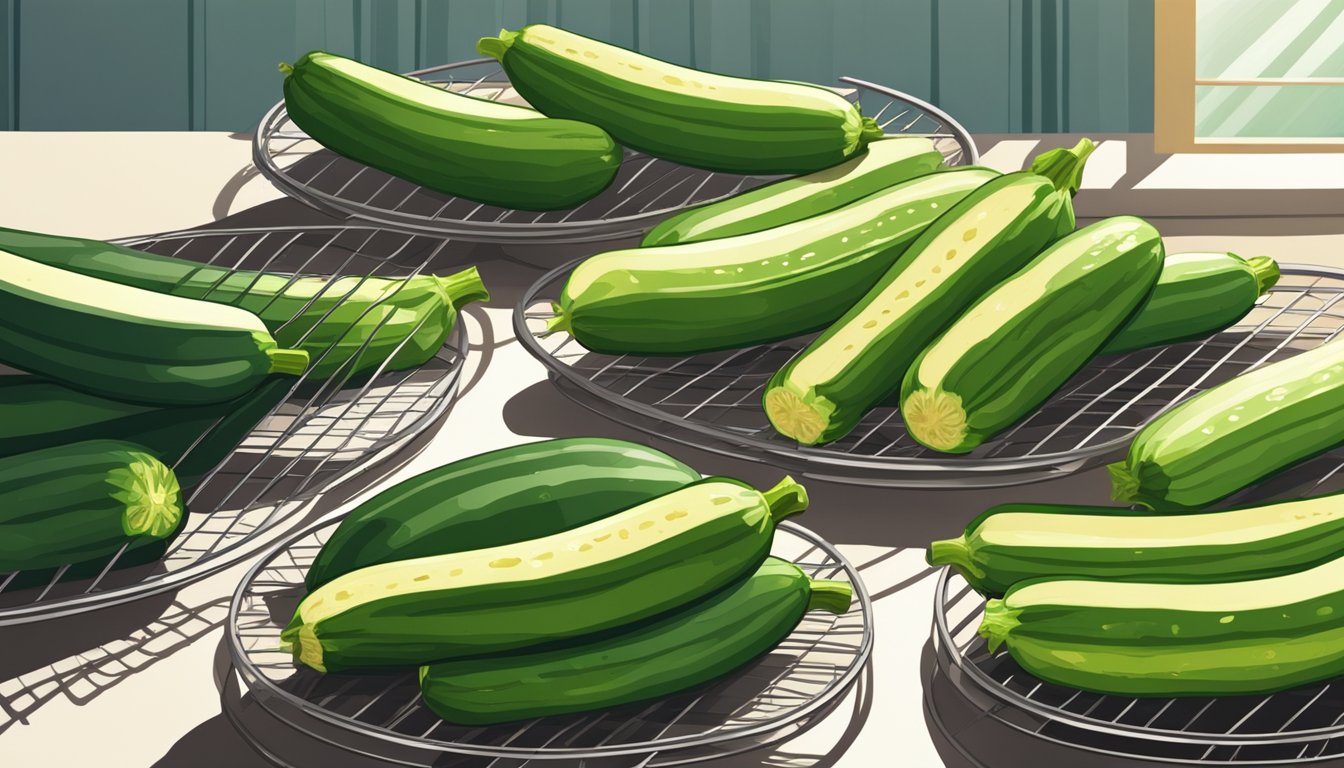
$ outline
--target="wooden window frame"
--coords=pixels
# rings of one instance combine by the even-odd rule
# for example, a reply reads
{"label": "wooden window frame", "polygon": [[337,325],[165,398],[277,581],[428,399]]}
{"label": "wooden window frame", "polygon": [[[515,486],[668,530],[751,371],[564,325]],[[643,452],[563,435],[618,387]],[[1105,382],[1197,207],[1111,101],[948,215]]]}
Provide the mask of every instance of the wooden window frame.
{"label": "wooden window frame", "polygon": [[1155,40],[1154,81],[1154,150],[1161,153],[1218,152],[1274,152],[1344,152],[1344,137],[1286,139],[1277,137],[1260,139],[1244,137],[1197,138],[1195,132],[1195,94],[1197,85],[1287,85],[1324,84],[1344,86],[1344,78],[1314,78],[1310,80],[1275,78],[1200,80],[1196,75],[1196,0],[1154,0]]}

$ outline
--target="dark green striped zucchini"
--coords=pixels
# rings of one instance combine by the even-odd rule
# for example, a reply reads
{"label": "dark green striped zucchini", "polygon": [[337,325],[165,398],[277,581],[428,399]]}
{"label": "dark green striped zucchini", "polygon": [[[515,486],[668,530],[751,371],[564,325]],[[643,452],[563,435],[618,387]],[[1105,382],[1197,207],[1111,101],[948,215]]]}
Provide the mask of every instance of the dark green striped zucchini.
{"label": "dark green striped zucchini", "polygon": [[810,581],[796,565],[770,557],[753,575],[682,610],[628,630],[557,649],[493,656],[434,664],[420,669],[420,687],[425,704],[446,721],[467,725],[481,725],[600,709],[669,695],[723,677],[769,651],[790,634],[810,609],[842,614],[849,609],[852,589],[846,581]]}
{"label": "dark green striped zucchini", "polygon": [[1082,580],[1038,580],[1015,585],[1003,599],[989,599],[980,631],[993,649],[1005,643],[1012,657],[1028,672],[1050,682],[1097,692],[1136,696],[1200,696],[1267,693],[1344,675],[1344,557],[1306,570],[1267,579],[1200,584],[1160,584]]}
{"label": "dark green striped zucchini", "polygon": [[1193,583],[1258,579],[1299,571],[1334,558],[1344,549],[1344,496],[1335,495],[1221,511],[1159,516],[1126,508],[1009,504],[992,508],[970,523],[959,538],[932,542],[928,556],[930,565],[951,565],[983,594],[1002,595],[1012,584],[1040,577],[1071,577],[1170,583]]}
{"label": "dark green striped zucchini", "polygon": [[884,132],[871,118],[860,117],[859,108],[832,90],[809,84],[728,77],[684,68],[541,23],[479,40],[478,52],[500,60],[514,88],[534,107],[549,116],[590,122],[605,129],[622,145],[691,166],[736,173],[767,174],[806,173],[832,166],[856,154]]}
{"label": "dark green striped zucchini", "polygon": [[935,149],[932,141],[922,137],[896,137],[872,142],[863,153],[838,165],[807,175],[789,178],[756,188],[721,201],[693,208],[666,218],[647,233],[640,243],[642,247],[670,245],[742,235],[784,225],[833,210],[910,179],[935,171],[943,162],[943,155]]}
{"label": "dark green striped zucchini", "polygon": [[1330,341],[1311,350],[1259,367],[1200,393],[1170,409],[1143,427],[1130,445],[1126,459],[1109,466],[1114,500],[1160,510],[1198,509],[1311,456],[1344,443],[1344,347],[1344,341]]}
{"label": "dark green striped zucchini", "polygon": [[1229,327],[1246,315],[1279,278],[1279,267],[1271,257],[1259,256],[1246,260],[1232,253],[1183,253],[1166,256],[1162,273],[1140,312],[1118,331],[1102,350],[1101,354],[1115,354],[1207,336]]}
{"label": "dark green striped zucchini", "polygon": [[155,292],[239,307],[258,315],[280,345],[307,350],[312,364],[307,376],[310,381],[327,379],[333,376],[352,377],[383,365],[390,371],[420,367],[439,352],[457,322],[457,312],[468,303],[490,299],[475,266],[449,276],[418,275],[410,278],[301,276],[228,269],[97,241],[0,228],[0,249],[62,269]]}
{"label": "dark green striped zucchini", "polygon": [[1074,149],[1050,155],[1050,164],[1038,158],[1036,166],[1046,174],[1017,171],[991,180],[950,208],[916,239],[906,252],[849,311],[774,375],[765,389],[764,408],[775,430],[804,444],[828,443],[847,435],[867,412],[898,390],[908,367],[930,342],[988,290],[1026,264],[1045,247],[1074,228],[1071,192],[1093,144],[1084,138]]}
{"label": "dark green striped zucchini", "polygon": [[177,530],[183,515],[178,483],[170,469],[134,444],[118,441],[91,440],[22,454],[0,459],[0,573],[55,567],[113,556],[125,547],[129,551],[169,537]]}
{"label": "dark green striped zucchini", "polygon": [[420,474],[379,493],[346,516],[319,552],[304,578],[309,591],[354,570],[384,563],[504,545],[555,534],[598,520],[701,479],[698,472],[659,451],[629,442],[599,438],[570,438],[529,443],[473,456]]}
{"label": "dark green striped zucchini", "polygon": [[0,376],[0,457],[92,439],[112,439],[133,442],[172,468],[182,488],[189,488],[221,462],[290,391],[294,382],[281,378],[267,380],[257,390],[230,402],[198,406],[166,407],[121,402],[90,395],[47,380],[26,376]]}
{"label": "dark green striped zucchini", "polygon": [[311,137],[334,152],[436,191],[506,208],[545,210],[573,207],[597,195],[608,186],[618,170],[623,155],[608,134],[596,126],[570,120],[550,119],[532,110],[464,95],[316,50],[303,56],[293,65],[283,65],[285,107],[290,118]]}
{"label": "dark green striped zucchini", "polygon": [[915,360],[904,378],[900,411],[907,431],[919,444],[944,453],[967,453],[1028,415],[1085,365],[1147,298],[1163,266],[1163,245],[1158,231],[1140,218],[1123,216],[1105,219],[1070,234],[1040,253],[1031,263],[981,297]]}
{"label": "dark green striped zucchini", "polygon": [[561,533],[501,546],[375,565],[339,577],[306,595],[281,636],[301,663],[321,671],[413,665],[513,650],[615,629],[691,603],[752,573],[769,553],[776,520],[806,509],[806,493],[789,478],[764,494],[733,479],[708,478],[613,515]]}
{"label": "dark green striped zucchini", "polygon": [[812,218],[760,232],[730,238],[649,249],[639,248],[601,253],[582,262],[569,277],[548,328],[569,332],[588,349],[605,353],[684,354],[755,345],[819,329],[843,315],[904,252],[938,215],[999,174],[988,169],[964,168],[925,176],[899,184],[849,205]]}
{"label": "dark green striped zucchini", "polygon": [[300,375],[309,363],[304,350],[279,348],[261,320],[244,309],[151,292],[62,270],[0,250],[0,315],[6,324],[0,336],[0,363],[57,380],[73,388],[118,400],[173,405],[217,403],[240,397],[258,387],[268,374]]}

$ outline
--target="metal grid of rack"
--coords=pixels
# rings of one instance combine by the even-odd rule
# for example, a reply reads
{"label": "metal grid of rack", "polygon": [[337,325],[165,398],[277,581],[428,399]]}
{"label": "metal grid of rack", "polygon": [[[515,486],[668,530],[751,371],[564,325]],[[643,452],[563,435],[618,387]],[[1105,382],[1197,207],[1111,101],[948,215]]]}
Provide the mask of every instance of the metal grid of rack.
{"label": "metal grid of rack", "polygon": [[728,679],[674,696],[603,711],[484,727],[464,727],[443,722],[421,703],[414,670],[392,675],[324,675],[296,666],[289,654],[280,651],[279,634],[303,595],[303,575],[338,521],[324,521],[274,548],[253,567],[234,595],[226,636],[233,664],[247,690],[260,706],[305,735],[341,749],[406,765],[439,765],[451,754],[455,765],[512,768],[535,764],[637,766],[667,766],[708,759],[759,747],[797,733],[825,714],[856,681],[873,647],[871,604],[855,570],[832,546],[805,529],[786,521],[778,528],[772,553],[795,562],[814,578],[845,579],[853,585],[855,598],[849,611],[839,616],[813,612],[774,651]]}
{"label": "metal grid of rack", "polygon": [[1304,265],[1283,265],[1281,280],[1244,319],[1231,328],[1200,340],[1095,359],[1026,420],[962,457],[928,451],[908,437],[894,404],[874,408],[849,436],[826,446],[801,446],[774,433],[759,402],[769,378],[812,339],[811,335],[745,349],[683,357],[614,356],[589,352],[566,333],[548,333],[544,325],[575,262],[548,272],[525,294],[514,312],[515,331],[526,348],[546,365],[561,389],[580,403],[632,427],[702,448],[750,458],[816,477],[854,483],[895,487],[985,487],[1026,483],[1062,476],[1116,459],[1139,428],[1158,413],[1193,394],[1257,366],[1318,345],[1344,329],[1344,271]]}
{"label": "metal grid of rack", "polygon": [[[582,243],[640,235],[660,219],[678,210],[722,199],[779,177],[733,175],[696,169],[626,150],[621,169],[608,189],[574,209],[545,212],[505,209],[435,192],[323,149],[288,118],[283,102],[272,108],[261,120],[253,144],[254,163],[261,173],[285,193],[324,212],[402,231],[502,243]],[[878,121],[888,133],[929,136],[951,165],[976,163],[979,158],[973,141],[963,127],[940,109],[917,98],[874,83],[843,76],[836,88]],[[524,103],[510,85],[506,74],[494,59],[478,59],[421,70],[408,75],[456,92],[507,103]]]}
{"label": "metal grid of rack", "polygon": [[[456,392],[466,353],[466,336],[460,318],[446,344],[427,364],[413,370],[378,370],[352,378],[353,364],[344,367],[323,383],[296,379],[285,395],[227,457],[184,494],[189,515],[158,561],[130,567],[117,567],[125,549],[105,562],[70,564],[51,571],[0,573],[0,626],[76,614],[170,590],[209,575],[260,549],[266,532],[300,521],[304,509],[325,489],[367,469],[373,462],[421,433],[447,410]],[[327,276],[332,283],[341,276],[413,276],[441,263],[449,246],[447,241],[356,227],[293,227],[274,229],[230,229],[182,231],[128,239],[121,244],[152,252],[235,269]],[[194,451],[219,424],[218,420],[187,452]],[[375,329],[363,343],[366,347],[379,333]]]}

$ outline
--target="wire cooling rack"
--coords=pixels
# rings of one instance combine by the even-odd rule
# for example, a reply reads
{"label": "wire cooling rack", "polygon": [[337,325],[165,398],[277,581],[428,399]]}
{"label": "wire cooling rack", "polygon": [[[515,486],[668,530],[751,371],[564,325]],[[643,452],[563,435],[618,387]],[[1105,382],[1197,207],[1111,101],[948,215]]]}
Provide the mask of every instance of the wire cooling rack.
{"label": "wire cooling rack", "polygon": [[[936,588],[933,642],[939,672],[982,714],[1021,732],[1068,746],[1109,755],[1183,764],[1234,765],[1292,764],[1344,757],[1344,685],[1334,680],[1264,696],[1141,698],[1091,693],[1043,682],[1021,669],[1004,650],[992,655],[977,633],[985,602],[958,574],[944,568]],[[935,698],[929,695],[931,715],[942,717]]]}
{"label": "wire cooling rack", "polygon": [[670,766],[719,757],[759,747],[800,732],[825,714],[857,680],[873,644],[871,603],[854,568],[832,546],[804,528],[785,521],[777,530],[772,554],[794,561],[813,578],[849,580],[856,596],[849,611],[840,616],[810,611],[796,630],[772,652],[728,679],[663,699],[608,710],[485,727],[465,727],[444,723],[421,703],[414,669],[395,675],[323,675],[295,666],[289,654],[279,650],[279,634],[303,596],[303,575],[338,521],[329,519],[277,546],[253,567],[234,594],[226,636],[234,667],[255,702],[291,727],[340,749],[403,765],[445,765],[504,768],[532,765]]}
{"label": "wire cooling rack", "polygon": [[826,446],[801,446],[773,432],[760,403],[769,378],[814,337],[808,336],[741,350],[682,357],[611,356],[587,351],[566,333],[547,333],[544,322],[576,261],[547,273],[532,286],[515,309],[514,327],[524,347],[544,363],[562,391],[584,406],[635,428],[705,449],[760,461],[820,479],[890,487],[987,487],[1027,483],[1066,475],[1118,458],[1139,428],[1156,414],[1188,396],[1257,366],[1315,346],[1344,329],[1344,271],[1304,265],[1283,265],[1281,281],[1234,327],[1201,340],[1097,358],[1023,422],[962,457],[927,451],[907,436],[895,405],[883,405],[870,412],[849,436]]}
{"label": "wire cooling rack", "polygon": [[[321,147],[290,120],[281,101],[262,118],[254,138],[253,155],[258,170],[284,193],[326,212],[408,232],[504,243],[579,243],[641,235],[662,218],[677,210],[718,200],[778,178],[771,176],[745,176],[702,171],[626,150],[622,166],[611,185],[598,196],[573,209],[547,212],[504,209],[438,193],[343,157]],[[951,165],[978,163],[976,146],[964,128],[942,110],[919,99],[884,86],[843,76],[836,87],[891,134],[929,136]],[[480,98],[523,104],[495,59],[477,59],[408,73],[441,87]]]}
{"label": "wire cooling rack", "polygon": [[[447,410],[456,391],[467,348],[461,319],[441,352],[419,369],[390,372],[380,369],[353,381],[347,365],[322,384],[297,378],[285,399],[271,410],[222,463],[184,494],[189,514],[160,561],[117,569],[120,553],[104,564],[79,564],[89,572],[76,579],[70,565],[46,573],[0,573],[0,627],[85,612],[174,589],[217,571],[256,551],[268,530],[297,522],[298,514],[319,492],[349,478],[422,432]],[[240,269],[327,275],[410,276],[440,266],[448,241],[360,227],[297,227],[293,228],[183,231],[129,239],[122,243],[146,251]],[[378,337],[375,330],[364,345]]]}

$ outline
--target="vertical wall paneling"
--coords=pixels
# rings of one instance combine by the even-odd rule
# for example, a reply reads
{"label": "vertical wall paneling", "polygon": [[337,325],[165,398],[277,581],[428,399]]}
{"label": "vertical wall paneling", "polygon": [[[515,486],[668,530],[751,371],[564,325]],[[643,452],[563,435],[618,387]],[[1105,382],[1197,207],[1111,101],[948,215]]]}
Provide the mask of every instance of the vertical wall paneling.
{"label": "vertical wall paneling", "polygon": [[723,74],[738,76],[751,76],[754,64],[753,0],[691,0],[694,4],[694,38],[696,66]]}
{"label": "vertical wall paneling", "polygon": [[924,99],[931,98],[932,59],[931,50],[917,41],[928,40],[932,43],[931,33],[933,12],[937,0],[834,0],[834,19],[831,42],[836,76],[849,76],[885,84]]}
{"label": "vertical wall paneling", "polygon": [[774,0],[770,5],[769,32],[770,68],[764,75],[777,79],[809,81],[832,85],[835,80],[833,51],[829,47],[832,40],[834,25],[844,23],[836,18],[834,3],[811,0]]}
{"label": "vertical wall paneling", "polygon": [[1127,42],[1128,58],[1121,66],[1128,75],[1128,84],[1127,124],[1130,131],[1152,131],[1154,100],[1153,94],[1155,45],[1154,26],[1154,4],[1150,2],[1139,2],[1133,1],[1127,4],[1129,10]]}
{"label": "vertical wall paneling", "polygon": [[668,2],[664,0],[635,0],[638,46],[640,51],[652,56],[686,66],[692,65],[694,41],[690,2]]}
{"label": "vertical wall paneling", "polygon": [[15,130],[16,124],[14,90],[17,80],[15,65],[17,39],[14,28],[16,0],[0,0],[0,130]]}
{"label": "vertical wall paneling", "polygon": [[941,0],[937,17],[936,102],[971,130],[1002,132],[1009,130],[1010,83],[1008,65],[1011,55],[1010,45],[1012,20],[1008,2],[986,3],[979,0]]}

